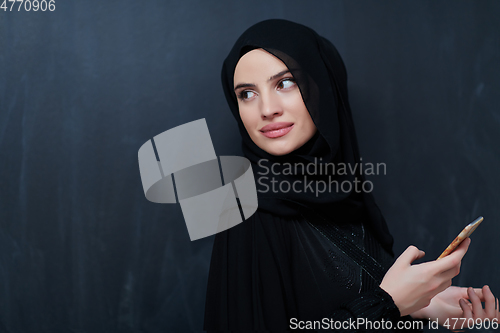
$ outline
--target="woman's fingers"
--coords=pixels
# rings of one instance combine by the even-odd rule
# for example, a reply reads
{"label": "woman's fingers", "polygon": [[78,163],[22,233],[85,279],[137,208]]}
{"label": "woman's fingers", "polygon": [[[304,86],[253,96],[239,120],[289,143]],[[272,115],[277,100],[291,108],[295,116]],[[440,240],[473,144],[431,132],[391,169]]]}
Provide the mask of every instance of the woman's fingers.
{"label": "woman's fingers", "polygon": [[450,280],[456,276],[460,273],[460,269],[461,263],[460,261],[456,266],[454,266],[450,269],[447,270],[440,273],[439,272],[439,276],[443,279]]}
{"label": "woman's fingers", "polygon": [[470,302],[471,300],[472,305],[472,309],[475,318],[483,318],[484,316],[484,311],[481,302],[480,298],[477,296],[472,287],[468,287],[468,294]]}
{"label": "woman's fingers", "polygon": [[[468,319],[468,318],[477,319],[500,319],[499,304],[499,300],[494,296],[489,287],[490,286],[485,285],[482,289],[469,287],[467,290],[467,296],[463,297],[459,300],[459,304],[463,312],[463,316]],[[482,304],[481,302],[484,302],[484,309]],[[462,290],[459,291],[462,293]]]}
{"label": "woman's fingers", "polygon": [[463,312],[463,317],[467,319],[473,318],[472,313],[472,309],[469,302],[462,298],[462,299],[459,300],[459,304]]}
{"label": "woman's fingers", "polygon": [[447,256],[437,261],[436,262],[436,263],[440,263],[439,267],[439,271],[444,272],[454,268],[455,267],[459,264],[467,251],[470,244],[470,238],[466,238],[457,248],[457,249]]}
{"label": "woman's fingers", "polygon": [[485,305],[484,309],[487,317],[490,318],[495,318],[496,316],[495,311],[495,297],[491,291],[489,287],[490,286],[485,285],[482,289],[484,297],[484,301]]}
{"label": "woman's fingers", "polygon": [[423,257],[425,254],[425,252],[420,250],[416,247],[412,245],[411,245],[398,257],[396,261],[398,266],[399,265],[410,266],[412,262]]}
{"label": "woman's fingers", "polygon": [[[474,291],[476,295],[480,298],[481,302],[484,302],[485,300],[483,292],[483,289],[481,288],[473,288]],[[463,298],[467,298],[468,295],[465,295],[467,296]]]}
{"label": "woman's fingers", "polygon": [[[483,293],[482,288],[473,288],[474,291],[476,295],[480,298],[481,302],[485,302]],[[467,299],[468,299],[468,288],[464,287],[460,287],[461,291],[462,298]]]}

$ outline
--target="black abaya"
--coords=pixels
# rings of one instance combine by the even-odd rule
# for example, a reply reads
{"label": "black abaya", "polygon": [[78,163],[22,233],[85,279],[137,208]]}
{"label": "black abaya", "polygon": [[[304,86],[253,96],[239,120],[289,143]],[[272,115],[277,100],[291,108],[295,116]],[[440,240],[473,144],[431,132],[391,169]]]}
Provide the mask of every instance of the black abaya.
{"label": "black abaya", "polygon": [[[215,236],[207,292],[204,328],[208,331],[285,331],[293,328],[293,320],[312,321],[328,318],[339,321],[360,318],[371,320],[398,321],[400,314],[391,297],[379,287],[382,278],[392,262],[392,239],[384,219],[370,193],[340,192],[327,191],[318,195],[290,191],[286,193],[263,191],[257,182],[259,207],[254,215],[240,224]],[[264,165],[268,166],[272,163],[343,163],[354,165],[360,161],[355,132],[347,96],[347,77],[342,60],[332,44],[307,27],[284,20],[267,20],[252,26],[237,41],[224,63],[222,77],[224,92],[242,135],[244,155],[251,161],[256,181]],[[234,69],[240,57],[254,48],[262,48],[283,61],[295,79],[305,104],[318,130],[312,139],[299,149],[285,156],[274,156],[257,147],[250,138],[239,116],[237,100],[233,88]],[[357,173],[346,175],[334,175],[333,179],[340,181],[364,180],[363,174]],[[303,179],[304,173],[284,176],[282,172],[276,179],[290,182]],[[314,181],[331,180],[332,175],[317,175],[306,175]]]}
{"label": "black abaya", "polygon": [[[292,218],[281,218],[258,210],[250,219],[226,231],[217,234],[215,239],[210,270],[205,318],[205,330],[210,331],[224,331],[265,330],[282,332],[290,328],[292,318],[311,321],[326,318],[337,320],[359,317],[375,320],[398,320],[399,312],[389,296],[377,286],[380,281],[375,281],[358,265],[354,263],[351,252],[345,252],[329,239],[304,217]],[[342,227],[342,234],[358,242],[355,245],[367,252],[386,268],[392,262],[392,258],[380,245],[362,224],[356,225],[347,224]],[[364,296],[371,305],[368,310],[364,308],[356,309],[360,295]],[[375,317],[370,313],[382,310],[381,314],[377,313]],[[355,302],[349,307],[350,300]]]}

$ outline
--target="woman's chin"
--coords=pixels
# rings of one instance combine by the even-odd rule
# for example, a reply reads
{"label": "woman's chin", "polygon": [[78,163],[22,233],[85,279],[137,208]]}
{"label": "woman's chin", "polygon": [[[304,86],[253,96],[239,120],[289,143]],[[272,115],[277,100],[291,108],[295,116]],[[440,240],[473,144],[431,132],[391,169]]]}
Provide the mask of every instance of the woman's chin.
{"label": "woman's chin", "polygon": [[289,146],[290,145],[283,144],[279,143],[281,144],[272,144],[261,147],[264,150],[268,153],[275,156],[281,156],[286,155],[292,152],[294,149]]}

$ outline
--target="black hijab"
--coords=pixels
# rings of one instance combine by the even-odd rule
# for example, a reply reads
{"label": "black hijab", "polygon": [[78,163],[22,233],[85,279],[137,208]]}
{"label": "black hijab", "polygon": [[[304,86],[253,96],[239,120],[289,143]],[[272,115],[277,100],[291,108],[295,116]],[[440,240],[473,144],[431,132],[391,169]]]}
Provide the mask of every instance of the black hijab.
{"label": "black hijab", "polygon": [[[328,181],[335,180],[339,185],[347,181],[353,185],[355,181],[364,182],[364,175],[359,172],[361,163],[355,131],[348,99],[347,86],[347,74],[343,61],[333,44],[308,27],[282,19],[272,19],[257,23],[245,31],[236,42],[223,64],[222,73],[222,83],[224,92],[231,110],[238,124],[242,138],[244,155],[251,161],[256,180],[274,163],[276,170],[283,169],[287,163],[307,165],[312,163],[316,165],[317,170],[325,170],[325,165],[333,163],[338,166],[342,163],[357,170],[353,172],[330,174],[318,172],[314,174],[305,171],[299,174],[287,175],[267,175],[278,180],[292,183],[297,180],[304,181],[305,175],[308,182]],[[283,156],[273,156],[260,148],[250,139],[239,114],[237,98],[234,91],[234,70],[240,58],[246,53],[255,48],[261,48],[277,57],[288,67],[300,90],[304,102],[317,128],[316,134],[303,146],[291,153]],[[312,212],[319,214],[336,223],[347,223],[360,220],[369,228],[384,248],[391,253],[393,241],[383,217],[371,193],[365,191],[357,192],[353,189],[347,193],[333,190],[317,194],[305,191],[284,193],[268,190],[265,194],[262,185],[257,181],[259,210],[285,217]]]}

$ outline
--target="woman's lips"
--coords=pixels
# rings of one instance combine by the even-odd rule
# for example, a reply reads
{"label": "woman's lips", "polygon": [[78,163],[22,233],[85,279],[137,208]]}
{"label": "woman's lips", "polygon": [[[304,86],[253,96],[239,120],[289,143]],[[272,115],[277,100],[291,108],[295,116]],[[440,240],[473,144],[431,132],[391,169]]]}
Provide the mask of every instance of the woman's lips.
{"label": "woman's lips", "polygon": [[281,137],[285,135],[289,132],[290,132],[294,125],[294,123],[288,122],[278,122],[280,123],[275,123],[269,124],[261,128],[260,132],[265,136],[269,138],[276,138]]}

